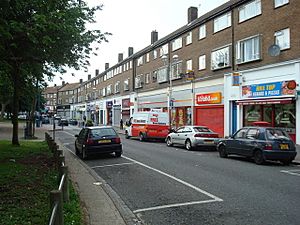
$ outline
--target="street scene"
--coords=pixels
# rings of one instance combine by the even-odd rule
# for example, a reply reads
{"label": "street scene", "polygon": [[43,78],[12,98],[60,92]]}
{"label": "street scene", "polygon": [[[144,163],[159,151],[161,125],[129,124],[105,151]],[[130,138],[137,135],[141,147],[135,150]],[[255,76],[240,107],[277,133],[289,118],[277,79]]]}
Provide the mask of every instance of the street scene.
{"label": "street scene", "polygon": [[300,38],[299,25],[300,1],[280,0],[245,0],[177,1],[165,0],[118,2],[103,0],[103,4],[90,0],[65,0],[50,2],[44,1],[22,0],[0,2],[0,147],[0,224],[8,225],[39,224],[58,225],[239,225],[300,225],[300,213]]}

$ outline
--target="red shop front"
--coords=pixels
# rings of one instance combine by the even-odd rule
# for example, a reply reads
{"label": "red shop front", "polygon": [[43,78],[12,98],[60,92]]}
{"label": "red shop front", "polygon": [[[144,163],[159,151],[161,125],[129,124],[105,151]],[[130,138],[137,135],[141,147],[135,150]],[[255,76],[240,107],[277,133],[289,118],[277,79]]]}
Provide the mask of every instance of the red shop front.
{"label": "red shop front", "polygon": [[196,103],[201,106],[196,106],[195,109],[195,124],[198,125],[206,126],[212,130],[218,133],[220,137],[224,137],[224,105],[220,105],[221,102],[222,104],[222,97],[221,92],[217,92],[213,93],[201,94],[196,95]]}

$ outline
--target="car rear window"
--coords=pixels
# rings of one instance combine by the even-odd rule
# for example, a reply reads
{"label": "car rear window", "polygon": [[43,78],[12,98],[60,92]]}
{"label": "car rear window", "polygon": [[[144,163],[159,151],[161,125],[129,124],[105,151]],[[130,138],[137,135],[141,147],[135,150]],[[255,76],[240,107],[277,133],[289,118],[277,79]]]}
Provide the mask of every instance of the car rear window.
{"label": "car rear window", "polygon": [[208,128],[204,127],[194,127],[194,131],[197,132],[211,132]]}
{"label": "car rear window", "polygon": [[103,128],[99,129],[91,129],[90,136],[94,138],[100,138],[106,136],[116,136],[117,134],[114,129],[110,128]]}
{"label": "car rear window", "polygon": [[290,139],[289,137],[283,130],[279,129],[267,129],[266,131],[266,135],[268,139]]}

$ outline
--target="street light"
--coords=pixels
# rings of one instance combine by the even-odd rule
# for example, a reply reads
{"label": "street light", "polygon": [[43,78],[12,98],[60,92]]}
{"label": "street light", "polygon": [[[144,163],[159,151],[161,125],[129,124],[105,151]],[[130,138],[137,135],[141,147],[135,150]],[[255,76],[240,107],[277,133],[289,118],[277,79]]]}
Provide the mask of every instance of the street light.
{"label": "street light", "polygon": [[179,55],[173,55],[172,57],[172,61],[171,63],[168,56],[164,54],[162,57],[161,57],[164,63],[167,67],[167,74],[169,83],[168,100],[168,109],[169,121],[170,129],[172,126],[172,110],[173,106],[172,89],[172,69],[172,65],[176,63],[179,57],[177,56]]}

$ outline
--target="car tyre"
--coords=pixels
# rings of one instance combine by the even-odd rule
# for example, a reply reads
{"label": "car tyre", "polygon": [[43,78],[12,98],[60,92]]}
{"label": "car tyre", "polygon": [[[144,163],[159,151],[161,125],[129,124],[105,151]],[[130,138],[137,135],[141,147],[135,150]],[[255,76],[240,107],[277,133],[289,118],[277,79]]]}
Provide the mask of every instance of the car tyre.
{"label": "car tyre", "polygon": [[85,149],[83,147],[82,150],[82,159],[85,160],[89,157],[88,156]]}
{"label": "car tyre", "polygon": [[139,140],[142,141],[140,142],[145,141],[145,137],[143,133],[140,133],[139,138]]}
{"label": "car tyre", "polygon": [[123,152],[115,152],[115,157],[121,157],[122,153]]}
{"label": "car tyre", "polygon": [[193,148],[190,140],[188,140],[190,139],[186,140],[185,145],[186,150],[191,151]]}
{"label": "car tyre", "polygon": [[262,151],[258,150],[254,152],[254,162],[258,165],[262,165],[265,161],[264,157],[263,156]]}
{"label": "car tyre", "polygon": [[131,138],[130,137],[128,133],[128,131],[125,131],[125,138],[127,139]]}
{"label": "car tyre", "polygon": [[75,153],[78,157],[80,154],[78,149],[75,144]]}
{"label": "car tyre", "polygon": [[168,147],[172,147],[173,145],[173,144],[170,137],[168,137],[166,141],[166,143]]}
{"label": "car tyre", "polygon": [[284,165],[288,166],[292,161],[291,159],[283,159],[285,160],[280,160],[280,162]]}
{"label": "car tyre", "polygon": [[223,145],[221,145],[218,150],[219,152],[219,156],[222,158],[227,158],[228,156],[228,154],[225,146]]}

